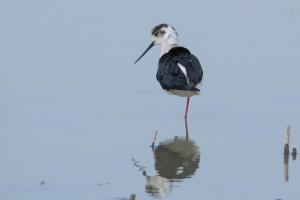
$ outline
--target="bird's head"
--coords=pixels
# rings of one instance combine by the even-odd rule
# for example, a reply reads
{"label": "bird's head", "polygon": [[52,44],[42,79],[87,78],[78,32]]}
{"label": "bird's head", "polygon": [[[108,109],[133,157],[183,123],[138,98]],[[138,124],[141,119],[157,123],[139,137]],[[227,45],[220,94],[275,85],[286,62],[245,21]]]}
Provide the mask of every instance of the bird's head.
{"label": "bird's head", "polygon": [[178,34],[175,28],[169,25],[165,24],[159,24],[153,28],[151,32],[153,39],[153,40],[157,45],[161,45],[165,43],[172,44],[178,44]]}
{"label": "bird's head", "polygon": [[162,45],[166,44],[173,45],[178,44],[178,34],[175,28],[167,24],[160,24],[156,26],[151,30],[152,40],[151,44],[148,47],[144,52],[134,63],[136,63],[155,45]]}

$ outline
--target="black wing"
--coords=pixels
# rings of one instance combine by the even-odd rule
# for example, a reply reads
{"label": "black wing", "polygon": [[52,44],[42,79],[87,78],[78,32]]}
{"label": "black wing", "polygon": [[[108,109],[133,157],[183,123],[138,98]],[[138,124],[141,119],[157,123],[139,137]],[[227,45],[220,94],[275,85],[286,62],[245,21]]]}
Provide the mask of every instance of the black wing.
{"label": "black wing", "polygon": [[[168,52],[160,58],[159,62],[159,66],[156,77],[163,89],[170,90],[170,89],[187,90],[199,90],[195,86],[201,82],[203,76],[203,72],[200,64],[197,58],[189,52],[186,48],[180,47],[175,47]],[[187,74],[187,78],[179,67],[178,63],[185,67]]]}

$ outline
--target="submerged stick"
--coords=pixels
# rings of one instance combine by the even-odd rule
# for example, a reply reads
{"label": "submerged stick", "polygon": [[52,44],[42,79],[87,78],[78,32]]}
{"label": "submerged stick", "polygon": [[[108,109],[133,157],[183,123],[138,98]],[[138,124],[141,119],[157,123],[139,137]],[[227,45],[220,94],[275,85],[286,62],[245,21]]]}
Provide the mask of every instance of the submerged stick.
{"label": "submerged stick", "polygon": [[154,148],[156,140],[157,134],[157,130],[155,130],[155,134],[153,139],[152,146],[151,144],[152,150]]}
{"label": "submerged stick", "polygon": [[289,180],[289,155],[288,154],[284,154],[284,177],[286,182],[290,181]]}
{"label": "submerged stick", "polygon": [[290,132],[291,128],[292,127],[288,126],[285,133],[285,137],[284,150],[284,173],[285,181],[289,182],[289,152],[290,136]]}

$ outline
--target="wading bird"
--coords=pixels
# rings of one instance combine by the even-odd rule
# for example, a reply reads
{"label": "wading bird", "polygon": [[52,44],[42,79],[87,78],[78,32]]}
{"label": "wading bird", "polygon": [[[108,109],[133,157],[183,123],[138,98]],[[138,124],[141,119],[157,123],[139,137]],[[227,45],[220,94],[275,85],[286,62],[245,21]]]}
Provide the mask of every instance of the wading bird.
{"label": "wading bird", "polygon": [[160,45],[161,49],[161,56],[158,63],[158,69],[156,77],[162,88],[171,94],[184,97],[188,97],[187,98],[185,113],[184,117],[187,117],[189,105],[189,101],[191,96],[199,94],[199,89],[195,87],[201,82],[203,75],[203,71],[199,61],[188,49],[178,45],[178,34],[175,28],[167,24],[159,24],[153,28],[151,32],[153,40],[146,50],[144,52],[134,63],[136,63],[155,45]]}

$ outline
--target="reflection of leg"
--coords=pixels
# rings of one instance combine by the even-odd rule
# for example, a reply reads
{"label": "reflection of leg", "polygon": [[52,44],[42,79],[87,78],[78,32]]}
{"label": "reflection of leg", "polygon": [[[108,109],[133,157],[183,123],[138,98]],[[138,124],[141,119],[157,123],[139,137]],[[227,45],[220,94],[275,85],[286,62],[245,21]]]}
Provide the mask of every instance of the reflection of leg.
{"label": "reflection of leg", "polygon": [[151,147],[153,150],[154,148],[157,135],[157,130],[155,130],[155,134],[153,140]]}
{"label": "reflection of leg", "polygon": [[186,141],[190,140],[189,139],[188,126],[188,122],[186,117],[185,119],[185,123],[186,137]]}
{"label": "reflection of leg", "polygon": [[187,101],[186,106],[185,116],[183,117],[187,118],[188,111],[189,105],[189,103],[190,97],[187,97]]}

